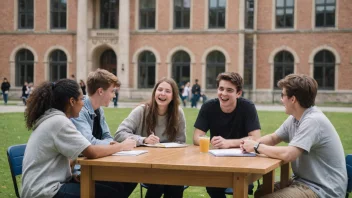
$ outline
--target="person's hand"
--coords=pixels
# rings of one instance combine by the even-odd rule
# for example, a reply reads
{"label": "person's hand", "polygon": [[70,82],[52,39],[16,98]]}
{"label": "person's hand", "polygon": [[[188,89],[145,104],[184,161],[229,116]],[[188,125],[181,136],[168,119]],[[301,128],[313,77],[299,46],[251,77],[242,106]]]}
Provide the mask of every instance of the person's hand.
{"label": "person's hand", "polygon": [[73,180],[78,183],[80,183],[80,175],[76,174],[75,174],[73,175],[72,176]]}
{"label": "person's hand", "polygon": [[[129,138],[125,139],[122,143],[121,141],[122,149],[120,150],[126,151],[131,150],[136,147],[136,142],[135,140],[131,138]],[[116,145],[118,144],[113,144]]]}
{"label": "person's hand", "polygon": [[149,144],[156,144],[160,142],[160,141],[159,137],[154,135],[154,133],[152,133],[152,134],[148,136],[148,137],[144,139],[144,143]]}
{"label": "person's hand", "polygon": [[220,136],[214,136],[211,140],[212,147],[214,148],[221,149],[225,149],[230,148],[230,145],[229,140],[227,140]]}
{"label": "person's hand", "polygon": [[240,145],[240,149],[241,147],[242,151],[247,152],[252,152],[254,151],[254,147],[257,143],[256,141],[249,139],[245,140],[242,140],[241,144]]}

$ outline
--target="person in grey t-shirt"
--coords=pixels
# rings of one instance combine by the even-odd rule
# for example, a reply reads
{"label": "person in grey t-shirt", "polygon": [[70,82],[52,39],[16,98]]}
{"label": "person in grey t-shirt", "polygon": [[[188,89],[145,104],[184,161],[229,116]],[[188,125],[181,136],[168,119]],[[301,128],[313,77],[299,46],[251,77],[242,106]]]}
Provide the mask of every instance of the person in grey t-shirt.
{"label": "person in grey t-shirt", "polygon": [[[281,97],[282,102],[286,109],[286,113],[290,115],[275,133],[265,136],[256,141],[250,140],[244,140],[241,145],[242,149],[249,152],[254,151],[258,153],[264,154],[270,157],[280,159],[291,163],[294,175],[288,187],[276,191],[272,194],[264,196],[265,198],[272,197],[284,198],[285,197],[318,197],[323,198],[328,197],[341,198],[345,197],[347,185],[347,177],[345,157],[341,141],[334,127],[326,116],[318,109],[314,105],[318,86],[316,81],[311,77],[304,75],[291,74],[278,82],[278,86],[282,89]],[[273,146],[278,144],[283,141],[289,143],[288,146]],[[261,195],[260,189],[255,193],[256,197]]]}

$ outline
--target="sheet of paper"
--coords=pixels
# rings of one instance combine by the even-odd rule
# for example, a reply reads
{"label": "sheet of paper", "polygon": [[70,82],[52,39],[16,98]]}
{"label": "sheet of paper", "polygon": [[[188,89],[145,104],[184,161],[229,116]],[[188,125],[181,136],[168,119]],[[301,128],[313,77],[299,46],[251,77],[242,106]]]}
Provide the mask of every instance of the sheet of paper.
{"label": "sheet of paper", "polygon": [[144,144],[144,146],[153,147],[168,148],[173,148],[186,147],[187,145],[188,144],[183,144],[171,142],[169,143],[165,143],[149,144]]}
{"label": "sheet of paper", "polygon": [[121,151],[113,154],[111,155],[120,156],[135,156],[143,154],[149,152],[146,150],[132,150],[130,151]]}
{"label": "sheet of paper", "polygon": [[239,149],[216,149],[212,150],[209,150],[209,153],[213,154],[213,155],[218,157],[235,156],[256,156],[256,154],[251,152],[251,153],[246,152],[244,153]]}

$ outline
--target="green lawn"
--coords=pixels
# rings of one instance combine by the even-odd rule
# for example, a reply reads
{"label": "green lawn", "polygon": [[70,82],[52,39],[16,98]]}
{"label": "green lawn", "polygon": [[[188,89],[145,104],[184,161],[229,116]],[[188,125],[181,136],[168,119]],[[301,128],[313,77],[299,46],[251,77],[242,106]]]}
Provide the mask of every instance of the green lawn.
{"label": "green lawn", "polygon": [[[15,195],[9,169],[6,154],[6,150],[10,145],[26,143],[31,133],[25,129],[23,113],[10,113],[2,114],[0,113],[0,179],[0,197],[7,197],[5,198],[15,197]],[[334,125],[339,133],[345,150],[345,154],[352,153],[352,135],[349,135],[352,127],[352,113],[325,113]],[[262,135],[270,133],[277,129],[280,125],[288,116],[282,112],[261,112],[258,112],[262,130]],[[117,109],[107,108],[105,109],[107,121],[110,127],[111,133],[114,134],[118,126],[126,116],[130,113],[131,109],[127,108],[125,109],[121,108]],[[184,109],[186,117],[187,129],[187,143],[192,144],[193,127],[198,111],[197,109]],[[204,187],[191,187],[185,190],[184,197],[201,198],[208,197]],[[139,198],[139,185],[131,197],[135,198]],[[276,178],[278,178],[278,174],[276,174]]]}

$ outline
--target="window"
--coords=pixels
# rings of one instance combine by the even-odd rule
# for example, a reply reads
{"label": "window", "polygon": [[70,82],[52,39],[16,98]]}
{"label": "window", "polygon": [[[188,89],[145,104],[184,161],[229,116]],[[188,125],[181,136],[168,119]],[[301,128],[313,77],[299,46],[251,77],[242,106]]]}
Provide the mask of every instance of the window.
{"label": "window", "polygon": [[153,53],[149,51],[143,51],[139,57],[138,68],[138,88],[153,88],[155,83],[155,71],[156,59]]}
{"label": "window", "polygon": [[322,50],[315,55],[314,60],[314,79],[317,81],[319,89],[332,90],[334,89],[335,81],[335,57],[331,52],[326,50]]}
{"label": "window", "polygon": [[190,26],[190,8],[191,0],[174,0],[174,28],[177,29],[188,29]]}
{"label": "window", "polygon": [[112,49],[111,49],[104,51],[101,56],[100,61],[100,68],[104,69],[114,74],[115,75],[117,75],[117,57],[115,53]]}
{"label": "window", "polygon": [[254,0],[246,0],[246,4],[245,19],[245,28],[249,29],[253,29],[254,23]]}
{"label": "window", "polygon": [[67,4],[66,0],[51,0],[51,28],[54,29],[66,29],[66,24]]}
{"label": "window", "polygon": [[19,0],[18,3],[18,29],[33,29],[34,20],[33,19],[33,11],[34,13],[33,4],[33,0]]}
{"label": "window", "polygon": [[50,55],[49,63],[50,81],[54,82],[60,79],[66,78],[67,74],[67,59],[66,55],[63,51],[59,50],[54,50]]}
{"label": "window", "polygon": [[253,86],[253,45],[254,39],[252,34],[247,34],[245,35],[244,60],[244,72],[243,76],[244,84],[244,88],[251,89]]}
{"label": "window", "polygon": [[140,23],[140,29],[154,29],[155,27],[155,17],[156,13],[155,9],[156,5],[155,4],[155,0],[140,0],[140,15],[139,19]]}
{"label": "window", "polygon": [[100,28],[105,29],[111,29],[118,28],[119,14],[119,0],[101,0],[100,11]]}
{"label": "window", "polygon": [[294,0],[276,0],[276,28],[293,28],[294,24]]}
{"label": "window", "polygon": [[277,82],[282,79],[286,76],[293,73],[294,71],[294,58],[292,54],[290,52],[286,51],[281,51],[275,56],[274,61],[274,89],[279,89],[278,85],[277,87]]}
{"label": "window", "polygon": [[335,0],[316,0],[316,27],[334,27],[335,25],[335,13],[336,5]]}
{"label": "window", "polygon": [[225,28],[226,14],[226,0],[209,0],[209,28]]}
{"label": "window", "polygon": [[213,51],[207,56],[206,63],[206,88],[209,89],[216,89],[217,87],[216,83],[216,79],[219,73],[225,72],[225,56],[219,51]]}
{"label": "window", "polygon": [[34,66],[34,57],[31,51],[30,51],[26,49],[22,49],[16,54],[16,58],[15,77],[15,85],[17,86],[21,86],[25,83],[23,82],[33,82]]}
{"label": "window", "polygon": [[182,85],[190,81],[190,56],[184,51],[179,51],[175,53],[172,58],[172,69],[173,73],[172,75],[173,79],[178,83],[176,84],[182,84]]}

